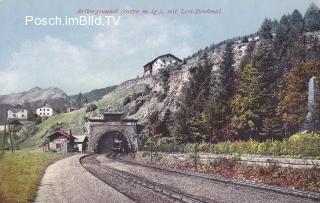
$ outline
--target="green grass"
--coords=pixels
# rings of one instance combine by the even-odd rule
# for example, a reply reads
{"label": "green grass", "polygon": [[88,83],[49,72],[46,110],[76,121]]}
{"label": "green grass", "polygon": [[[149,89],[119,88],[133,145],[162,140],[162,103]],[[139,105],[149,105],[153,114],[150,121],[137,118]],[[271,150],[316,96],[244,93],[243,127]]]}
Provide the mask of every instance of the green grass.
{"label": "green grass", "polygon": [[130,106],[131,102],[130,104],[123,107],[122,104],[122,100],[129,95],[133,93],[142,92],[146,86],[146,84],[139,84],[128,88],[124,88],[117,91],[112,92],[103,97],[102,99],[94,103],[96,104],[98,108],[107,110],[107,108],[111,107],[112,111],[127,111]]}
{"label": "green grass", "polygon": [[[49,118],[38,125],[35,126],[31,129],[27,129],[23,131],[20,131],[18,136],[24,138],[24,141],[18,144],[20,149],[31,148],[37,148],[41,146],[41,145],[49,134],[58,123],[63,124],[64,128],[71,129],[74,134],[78,133],[82,133],[82,128],[85,121],[84,118],[90,116],[92,113],[86,113],[86,108],[83,108],[78,111],[67,113],[61,113]],[[97,105],[98,109],[97,111],[101,111],[108,110],[110,107],[112,111],[121,111],[126,112],[131,107],[132,102],[125,106],[122,105],[122,99],[131,94],[137,92],[143,91],[146,86],[145,84],[140,84],[138,85],[134,85],[130,87],[111,92],[98,101],[93,103]],[[0,139],[2,137],[0,134]]]}
{"label": "green grass", "polygon": [[[320,133],[313,133],[299,134],[299,133],[281,141],[273,140],[268,140],[260,142],[254,140],[244,141],[229,141],[212,144],[206,143],[202,144],[198,144],[197,148],[199,152],[219,154],[244,155],[257,155],[278,156],[282,156],[298,158],[307,158],[320,159]],[[195,146],[194,144],[177,145],[174,141],[169,143],[156,143],[153,150],[168,152],[194,152]],[[146,151],[150,148],[145,147]]]}
{"label": "green grass", "polygon": [[32,148],[41,146],[41,145],[45,140],[48,135],[58,123],[63,123],[63,125],[71,129],[76,133],[76,132],[81,131],[80,127],[82,122],[84,122],[83,118],[86,114],[85,109],[81,109],[78,111],[76,111],[68,113],[62,113],[55,116],[51,117],[44,121],[40,124],[35,126],[34,128],[34,132],[23,132],[26,134],[30,133],[31,134],[25,136],[29,137],[23,142],[19,144],[20,149],[21,148]]}
{"label": "green grass", "polygon": [[12,155],[10,151],[6,151],[5,154],[0,153],[0,202],[29,202],[33,200],[36,194],[37,186],[40,181],[45,168],[49,162],[54,160],[62,156],[62,154],[52,153],[45,153],[38,151],[15,151]]}

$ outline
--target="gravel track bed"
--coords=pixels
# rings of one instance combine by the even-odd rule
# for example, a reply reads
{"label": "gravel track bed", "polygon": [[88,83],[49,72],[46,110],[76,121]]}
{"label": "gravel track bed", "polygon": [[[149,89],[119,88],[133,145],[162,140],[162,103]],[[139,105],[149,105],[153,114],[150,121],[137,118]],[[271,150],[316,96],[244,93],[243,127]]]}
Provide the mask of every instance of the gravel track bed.
{"label": "gravel track bed", "polygon": [[109,173],[99,166],[94,156],[86,156],[81,161],[82,165],[91,173],[98,178],[108,185],[115,189],[132,200],[136,202],[145,203],[164,203],[162,202],[170,203],[179,202],[166,196],[134,183],[130,181],[116,176]]}
{"label": "gravel track bed", "polygon": [[175,173],[168,171],[162,171],[144,166],[136,165],[117,161],[109,158],[104,155],[100,155],[96,157],[103,165],[115,168],[149,180],[160,184],[167,185],[181,192],[193,195],[200,198],[201,197],[211,200],[213,202],[250,202],[254,203],[275,202],[301,203],[308,202],[316,202],[310,199],[301,198],[269,191],[237,185],[219,182],[211,181],[198,177]]}

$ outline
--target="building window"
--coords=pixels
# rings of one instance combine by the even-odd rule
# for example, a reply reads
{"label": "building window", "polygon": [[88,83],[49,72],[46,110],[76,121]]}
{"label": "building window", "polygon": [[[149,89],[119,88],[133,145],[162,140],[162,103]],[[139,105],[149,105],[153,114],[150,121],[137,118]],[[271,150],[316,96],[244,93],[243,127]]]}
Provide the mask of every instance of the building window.
{"label": "building window", "polygon": [[49,109],[46,110],[49,111]]}
{"label": "building window", "polygon": [[42,113],[39,114],[42,115]]}
{"label": "building window", "polygon": [[49,113],[46,114],[49,115]]}
{"label": "building window", "polygon": [[20,116],[23,118],[26,116],[23,114]]}
{"label": "building window", "polygon": [[40,110],[41,111],[42,111],[41,107]]}
{"label": "building window", "polygon": [[163,60],[163,63],[167,62],[165,61],[167,60]]}
{"label": "building window", "polygon": [[13,114],[14,119],[16,116],[16,114]]}

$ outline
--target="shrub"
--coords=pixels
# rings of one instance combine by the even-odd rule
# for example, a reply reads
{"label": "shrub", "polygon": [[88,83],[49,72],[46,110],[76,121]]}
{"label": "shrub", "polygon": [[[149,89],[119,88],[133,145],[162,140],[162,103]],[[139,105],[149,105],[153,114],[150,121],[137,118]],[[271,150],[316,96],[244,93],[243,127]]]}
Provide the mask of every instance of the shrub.
{"label": "shrub", "polygon": [[97,108],[98,107],[94,104],[90,104],[90,106],[89,104],[86,110],[86,112],[92,112],[96,110]]}
{"label": "shrub", "polygon": [[[288,156],[309,157],[313,157],[315,158],[320,157],[320,133],[306,133],[304,134],[296,134],[289,138],[282,141],[272,140],[267,140],[263,142],[258,142],[254,140],[244,141],[239,141],[229,142],[231,141],[216,143],[218,144],[209,144],[207,143],[199,144],[198,149],[199,152],[211,153],[220,154],[235,154],[239,155],[250,154],[266,155],[281,156],[283,155]],[[160,151],[175,152],[185,152],[194,153],[194,144],[178,145],[173,141],[166,143],[159,143],[157,147]],[[163,145],[169,145],[167,146],[161,146]]]}

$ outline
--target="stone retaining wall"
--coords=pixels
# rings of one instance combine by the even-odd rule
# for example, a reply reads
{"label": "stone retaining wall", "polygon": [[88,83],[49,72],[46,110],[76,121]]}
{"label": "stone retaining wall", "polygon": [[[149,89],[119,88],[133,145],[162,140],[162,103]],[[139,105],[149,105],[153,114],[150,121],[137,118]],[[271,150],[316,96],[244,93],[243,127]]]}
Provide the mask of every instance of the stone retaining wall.
{"label": "stone retaining wall", "polygon": [[[198,156],[200,161],[207,162],[213,161],[222,158],[233,159],[239,162],[249,164],[255,164],[268,166],[269,165],[275,165],[283,167],[302,168],[320,168],[320,160],[304,159],[299,159],[279,157],[263,156],[256,155],[248,156],[237,156],[218,154],[199,153]],[[157,153],[157,155],[165,158],[175,160],[179,160],[181,161],[189,159],[193,159],[194,155],[193,153]],[[137,152],[140,153],[151,153],[149,152]]]}

